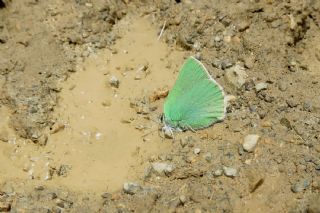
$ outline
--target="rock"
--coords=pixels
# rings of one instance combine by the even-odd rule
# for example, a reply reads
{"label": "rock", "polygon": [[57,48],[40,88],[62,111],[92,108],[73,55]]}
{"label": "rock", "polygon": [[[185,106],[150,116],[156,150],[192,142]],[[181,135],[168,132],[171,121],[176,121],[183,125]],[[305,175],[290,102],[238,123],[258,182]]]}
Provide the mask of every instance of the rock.
{"label": "rock", "polygon": [[229,177],[233,177],[237,176],[237,169],[230,167],[225,167],[224,165],[223,169],[223,173],[224,171],[225,176]]}
{"label": "rock", "polygon": [[45,189],[44,186],[40,185],[38,186],[37,187],[36,185],[35,190],[39,191],[43,191]]}
{"label": "rock", "polygon": [[257,83],[255,86],[255,88],[256,92],[260,92],[259,91],[267,89],[268,85],[267,83],[261,82],[262,83]]}
{"label": "rock", "polygon": [[219,69],[220,69],[224,70],[229,68],[233,66],[234,65],[234,61],[233,63],[230,59],[226,59],[220,60],[217,59],[213,61],[212,64],[215,67]]}
{"label": "rock", "polygon": [[291,108],[297,107],[299,104],[295,99],[291,98],[291,99],[286,100],[287,105]]}
{"label": "rock", "polygon": [[2,129],[1,131],[0,129],[0,141],[7,142],[9,141],[9,134],[7,130],[6,129]]}
{"label": "rock", "polygon": [[287,83],[283,81],[280,81],[278,84],[278,86],[279,90],[283,92],[287,90]]}
{"label": "rock", "polygon": [[307,189],[310,185],[310,181],[306,179],[301,179],[303,180],[300,180],[297,182],[293,184],[291,188],[292,192],[297,193],[301,192]]}
{"label": "rock", "polygon": [[130,182],[126,182],[125,184],[124,182],[123,188],[124,192],[131,195],[135,194],[142,190],[142,188],[139,184]]}
{"label": "rock", "polygon": [[201,149],[199,148],[195,148],[193,152],[194,152],[194,154],[198,155],[201,151]]}
{"label": "rock", "polygon": [[174,171],[175,167],[174,165],[165,163],[157,162],[153,163],[152,164],[152,168],[158,175],[162,175],[164,174],[168,176],[169,175]]}
{"label": "rock", "polygon": [[57,200],[56,198],[56,202],[55,200],[57,206],[61,208],[71,208],[73,204],[73,202],[71,201],[66,200],[58,198]]}
{"label": "rock", "polygon": [[116,76],[111,76],[109,82],[110,86],[111,86],[115,88],[119,88],[120,82]]}
{"label": "rock", "polygon": [[181,195],[179,198],[179,199],[181,203],[181,204],[185,204],[187,200],[187,197],[185,195]]}
{"label": "rock", "polygon": [[254,66],[255,60],[256,60],[254,56],[252,54],[251,56],[245,57],[244,60],[244,66],[249,69],[252,69]]}
{"label": "rock", "polygon": [[163,132],[165,138],[169,139],[173,139],[174,137],[172,129],[168,128],[162,128],[162,132]]}
{"label": "rock", "polygon": [[0,212],[9,212],[11,208],[11,204],[7,202],[0,201]]}
{"label": "rock", "polygon": [[249,135],[247,135],[244,139],[244,143],[242,145],[244,150],[248,152],[252,152],[255,148],[257,144],[260,137],[259,135],[251,134]]}
{"label": "rock", "polygon": [[218,169],[214,171],[213,174],[213,175],[217,177],[222,175],[223,174],[223,170],[222,169]]}
{"label": "rock", "polygon": [[280,124],[288,128],[288,129],[292,129],[292,127],[291,123],[288,119],[283,117],[283,118],[280,119]]}
{"label": "rock", "polygon": [[232,85],[237,88],[241,88],[245,83],[248,76],[245,70],[245,68],[238,64],[234,65],[236,66],[230,68],[226,70],[225,77],[228,82]]}
{"label": "rock", "polygon": [[149,100],[151,103],[164,98],[168,96],[169,90],[167,87],[162,87],[164,88],[159,88],[153,92],[153,94],[149,96]]}
{"label": "rock", "polygon": [[55,122],[50,128],[50,133],[53,134],[57,133],[57,132],[61,131],[65,128],[65,124],[60,122]]}
{"label": "rock", "polygon": [[283,22],[279,19],[276,19],[278,20],[274,20],[271,24],[271,27],[274,28],[278,28],[282,23]]}
{"label": "rock", "polygon": [[204,155],[204,159],[208,162],[211,162],[212,158],[212,154],[209,152],[208,152]]}
{"label": "rock", "polygon": [[58,170],[57,173],[58,176],[61,176],[66,177],[71,169],[72,169],[72,166],[70,165],[61,165]]}
{"label": "rock", "polygon": [[249,28],[250,24],[251,23],[247,20],[241,20],[237,25],[237,27],[240,33],[241,32],[242,32]]}

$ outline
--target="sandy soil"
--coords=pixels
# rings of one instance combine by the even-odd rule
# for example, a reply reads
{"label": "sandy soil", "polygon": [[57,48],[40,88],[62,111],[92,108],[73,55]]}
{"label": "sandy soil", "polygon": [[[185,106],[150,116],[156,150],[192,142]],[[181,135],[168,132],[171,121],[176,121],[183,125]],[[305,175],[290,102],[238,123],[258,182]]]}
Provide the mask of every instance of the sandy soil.
{"label": "sandy soil", "polygon": [[[255,212],[320,212],[320,12],[320,2],[315,0],[295,1],[260,0],[230,1],[207,0],[201,1],[185,0],[177,1],[165,0],[143,1],[117,0],[77,1],[0,0],[0,207],[0,212]],[[201,131],[176,133],[174,139],[161,138],[160,121],[165,96],[173,85],[184,59],[191,55],[197,57],[208,69],[211,75],[223,86],[228,98],[227,116],[225,120]],[[260,136],[257,143],[250,151],[245,144],[246,137],[251,134]]]}

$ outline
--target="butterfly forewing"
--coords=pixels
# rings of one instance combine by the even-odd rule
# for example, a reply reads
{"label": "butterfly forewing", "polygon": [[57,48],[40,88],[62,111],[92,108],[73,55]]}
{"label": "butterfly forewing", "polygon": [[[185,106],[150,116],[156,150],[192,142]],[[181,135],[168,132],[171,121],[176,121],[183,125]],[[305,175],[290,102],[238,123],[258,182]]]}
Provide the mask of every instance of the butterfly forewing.
{"label": "butterfly forewing", "polygon": [[169,93],[164,105],[164,113],[166,121],[174,128],[193,129],[195,130],[207,127],[216,122],[224,118],[225,113],[224,94],[220,85],[212,79],[203,65],[199,61],[192,57],[187,59],[179,73],[177,80],[173,88]]}

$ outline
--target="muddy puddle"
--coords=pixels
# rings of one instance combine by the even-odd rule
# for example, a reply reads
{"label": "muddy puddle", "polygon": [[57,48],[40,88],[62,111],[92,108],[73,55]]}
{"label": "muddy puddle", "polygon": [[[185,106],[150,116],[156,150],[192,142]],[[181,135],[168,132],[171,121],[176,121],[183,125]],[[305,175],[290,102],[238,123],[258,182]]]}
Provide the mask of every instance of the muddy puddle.
{"label": "muddy puddle", "polygon": [[[47,146],[39,147],[27,141],[19,140],[6,144],[0,144],[7,155],[1,155],[1,160],[6,163],[1,165],[1,179],[8,179],[14,176],[24,179],[32,179],[36,183],[40,182],[68,187],[76,191],[90,191],[94,192],[115,191],[121,188],[124,182],[143,176],[145,164],[151,156],[167,151],[171,144],[168,140],[164,141],[158,134],[150,134],[146,137],[142,137],[148,133],[157,130],[160,124],[158,119],[162,111],[163,98],[151,104],[152,111],[146,113],[138,114],[137,109],[131,106],[137,100],[142,100],[160,88],[171,87],[175,79],[171,77],[173,72],[177,72],[183,61],[184,53],[168,48],[158,37],[158,33],[149,23],[146,19],[129,17],[122,20],[114,30],[121,36],[114,47],[96,52],[90,52],[90,56],[82,62],[78,63],[76,72],[72,74],[66,82],[61,82],[60,102],[55,111],[55,125],[49,130]],[[21,144],[13,148],[13,143]]]}

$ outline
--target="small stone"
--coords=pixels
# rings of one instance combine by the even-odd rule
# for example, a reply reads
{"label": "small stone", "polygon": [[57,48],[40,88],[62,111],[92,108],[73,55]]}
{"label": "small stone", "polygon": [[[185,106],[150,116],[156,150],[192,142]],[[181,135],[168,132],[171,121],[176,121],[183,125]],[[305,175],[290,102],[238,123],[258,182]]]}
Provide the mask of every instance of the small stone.
{"label": "small stone", "polygon": [[50,131],[51,132],[49,133],[54,134],[64,129],[65,128],[65,124],[64,124],[60,122],[56,122],[51,126]]}
{"label": "small stone", "polygon": [[287,90],[287,85],[284,81],[280,81],[278,84],[278,86],[279,90],[283,92]]}
{"label": "small stone", "polygon": [[135,194],[142,190],[142,188],[139,184],[130,182],[126,182],[125,184],[124,182],[123,188],[124,192],[131,195]]}
{"label": "small stone", "polygon": [[175,167],[174,165],[165,163],[157,162],[153,163],[152,162],[152,167],[155,172],[159,175],[160,175],[164,174],[168,176],[169,175],[174,171]]}
{"label": "small stone", "polygon": [[71,169],[72,169],[72,166],[70,165],[61,165],[58,170],[57,172],[58,176],[61,176],[66,177]]}
{"label": "small stone", "polygon": [[232,85],[237,88],[241,88],[246,82],[246,80],[248,76],[245,70],[245,68],[238,64],[234,65],[236,66],[230,68],[226,70],[225,77],[228,82]]}
{"label": "small stone", "polygon": [[182,147],[183,149],[187,144],[188,146],[188,140],[186,138],[182,138],[181,140],[180,138],[180,144]]}
{"label": "small stone", "polygon": [[274,28],[278,28],[282,23],[283,22],[279,19],[276,20],[271,23],[271,27]]}
{"label": "small stone", "polygon": [[38,144],[41,146],[45,146],[46,145],[48,140],[48,136],[45,134],[41,136],[40,136],[38,140]]}
{"label": "small stone", "polygon": [[280,119],[280,124],[288,128],[288,129],[292,129],[292,127],[291,123],[288,119],[283,117],[283,118]]}
{"label": "small stone", "polygon": [[11,204],[7,202],[4,202],[0,201],[0,212],[9,212],[11,208]]}
{"label": "small stone", "polygon": [[116,76],[111,76],[110,81],[109,79],[110,86],[114,87],[115,88],[119,88],[120,82]]}
{"label": "small stone", "polygon": [[173,139],[173,133],[171,129],[169,128],[162,128],[163,133],[165,138],[169,139]]}
{"label": "small stone", "polygon": [[237,176],[237,169],[230,167],[225,167],[224,165],[223,169],[223,173],[224,171],[225,176],[229,177],[233,177]]}
{"label": "small stone", "polygon": [[4,142],[8,142],[9,140],[9,134],[7,130],[3,129],[1,130],[0,131],[0,141]]}
{"label": "small stone", "polygon": [[244,60],[244,66],[249,69],[252,69],[254,66],[255,60],[254,56],[248,56],[250,57],[245,57]]}
{"label": "small stone", "polygon": [[238,27],[239,32],[242,32],[249,28],[250,24],[247,20],[244,20],[240,21],[237,25],[237,29]]}
{"label": "small stone", "polygon": [[255,88],[256,92],[260,92],[259,91],[267,89],[268,85],[267,83],[261,82],[262,83],[257,83],[255,86]]}
{"label": "small stone", "polygon": [[286,101],[287,105],[291,108],[297,107],[299,104],[297,101],[292,98],[287,100]]}
{"label": "small stone", "polygon": [[40,185],[38,186],[37,187],[36,185],[35,190],[39,191],[43,191],[44,190],[44,186]]}
{"label": "small stone", "polygon": [[201,149],[199,148],[195,148],[193,152],[194,152],[194,154],[198,155],[201,151]]}
{"label": "small stone", "polygon": [[204,155],[204,159],[208,162],[211,162],[212,158],[212,154],[209,152],[208,152]]}
{"label": "small stone", "polygon": [[260,137],[259,135],[252,134],[245,136],[244,143],[242,145],[244,150],[248,152],[252,152],[255,148]]}
{"label": "small stone", "polygon": [[222,169],[218,169],[214,171],[213,174],[213,175],[217,177],[222,175],[223,174],[223,170]]}
{"label": "small stone", "polygon": [[70,208],[73,204],[73,202],[66,200],[58,198],[56,201],[56,205],[61,208]]}
{"label": "small stone", "polygon": [[181,203],[181,204],[185,204],[187,200],[186,196],[185,195],[181,195],[179,198],[179,199]]}
{"label": "small stone", "polygon": [[106,193],[101,194],[101,197],[105,199],[107,199],[111,198],[112,195],[110,193],[104,192]]}
{"label": "small stone", "polygon": [[198,60],[201,60],[201,54],[202,53],[198,52],[193,56]]}
{"label": "small stone", "polygon": [[291,188],[292,192],[297,193],[301,192],[308,188],[310,184],[310,181],[305,179],[304,179],[302,180],[301,180],[293,184]]}

